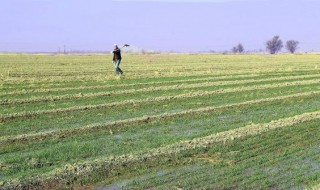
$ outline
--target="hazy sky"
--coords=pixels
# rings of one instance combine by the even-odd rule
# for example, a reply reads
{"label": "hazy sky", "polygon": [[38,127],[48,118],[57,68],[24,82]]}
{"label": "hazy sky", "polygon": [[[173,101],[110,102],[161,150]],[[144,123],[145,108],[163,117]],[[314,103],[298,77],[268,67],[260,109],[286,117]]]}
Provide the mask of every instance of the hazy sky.
{"label": "hazy sky", "polygon": [[114,43],[128,43],[147,50],[174,51],[205,51],[214,50],[218,51],[229,50],[240,41],[247,50],[264,49],[265,41],[269,39],[274,35],[280,35],[283,41],[294,39],[300,41],[300,50],[307,51],[313,50],[320,51],[320,0],[171,0],[57,0],[0,0],[0,51],[56,51],[66,45],[67,50],[90,50],[109,51]]}

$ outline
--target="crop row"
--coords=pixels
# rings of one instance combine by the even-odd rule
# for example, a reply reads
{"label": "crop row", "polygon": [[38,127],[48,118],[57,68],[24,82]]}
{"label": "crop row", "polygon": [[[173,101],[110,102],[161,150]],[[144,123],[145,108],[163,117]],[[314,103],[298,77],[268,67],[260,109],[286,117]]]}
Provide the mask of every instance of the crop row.
{"label": "crop row", "polygon": [[231,104],[220,106],[213,106],[195,109],[191,109],[184,111],[173,113],[167,113],[156,115],[146,116],[128,119],[105,123],[97,123],[84,126],[76,128],[63,130],[56,130],[44,132],[35,133],[18,135],[12,136],[6,136],[0,137],[0,145],[12,143],[25,142],[49,138],[64,138],[70,136],[81,134],[94,132],[101,129],[109,129],[117,127],[121,127],[123,126],[148,122],[159,120],[179,117],[185,115],[201,114],[201,113],[218,111],[219,110],[223,110],[245,106],[252,105],[260,104],[269,102],[289,99],[305,97],[312,96],[320,94],[320,91],[316,91],[314,92],[304,93],[292,94],[294,95],[281,96],[270,98],[261,99]]}
{"label": "crop row", "polygon": [[193,92],[185,94],[182,94],[174,96],[164,96],[134,100],[135,99],[120,101],[122,102],[114,102],[110,103],[93,105],[77,106],[67,108],[53,109],[48,110],[30,111],[8,114],[0,114],[0,121],[3,122],[12,119],[24,117],[35,117],[40,115],[49,114],[65,113],[70,112],[81,111],[93,109],[101,109],[110,107],[128,105],[132,104],[133,105],[146,103],[151,102],[157,102],[171,100],[200,97],[204,96],[208,96],[216,94],[222,94],[247,91],[258,90],[271,89],[284,87],[300,85],[309,84],[314,84],[318,82],[307,83],[303,82],[288,82],[281,84],[270,84],[258,86],[241,87],[231,88],[224,89],[211,91]]}
{"label": "crop row", "polygon": [[192,139],[193,140],[182,141],[168,146],[151,149],[149,151],[119,156],[114,156],[102,157],[94,160],[84,161],[72,164],[67,164],[62,168],[58,168],[38,176],[34,176],[27,179],[12,179],[12,180],[0,183],[1,186],[6,189],[21,189],[32,188],[33,184],[39,187],[44,186],[48,187],[49,186],[62,185],[74,180],[76,178],[82,178],[87,176],[91,173],[98,172],[103,170],[106,174],[115,168],[135,163],[138,163],[157,158],[164,155],[169,156],[180,153],[184,151],[192,150],[197,148],[208,147],[215,143],[231,141],[235,139],[243,138],[244,137],[257,135],[279,128],[293,126],[296,124],[302,123],[318,119],[320,119],[320,111],[306,113],[292,117],[277,120],[267,123],[255,124],[251,124],[244,127],[218,133],[204,137]]}
{"label": "crop row", "polygon": [[308,190],[319,190],[320,188],[320,184],[316,184],[318,185],[314,185],[314,186],[307,189]]}
{"label": "crop row", "polygon": [[293,86],[307,84],[315,84],[319,82],[311,81],[301,81],[299,82],[290,82],[275,84],[270,84],[257,86],[241,87],[223,89],[219,90],[209,91],[205,91],[195,92],[184,94],[173,96],[164,96],[134,100],[126,100],[118,102],[114,102],[110,103],[93,105],[80,106],[76,106],[72,107],[48,110],[32,111],[16,113],[8,114],[0,114],[0,121],[3,122],[11,119],[25,117],[33,117],[46,114],[65,113],[70,112],[87,110],[94,109],[108,108],[109,107],[120,106],[134,104],[141,104],[149,102],[155,102],[171,100],[197,97],[208,96],[216,94],[221,94],[239,92],[268,89],[285,87],[289,86]]}
{"label": "crop row", "polygon": [[[111,79],[115,79],[113,75],[108,76],[104,75],[85,76],[77,75],[78,76],[73,76],[67,77],[69,76],[53,77],[40,78],[34,77],[20,77],[8,78],[0,79],[4,83],[16,84],[22,82],[26,83],[27,82],[37,83],[44,82],[66,82],[78,80],[84,81],[83,80],[89,81],[87,80],[99,80],[103,81]],[[141,78],[151,78],[157,76],[165,77],[166,76],[187,76],[202,75],[206,75],[214,73],[214,68],[213,70],[199,71],[191,71],[187,72],[185,71],[176,71],[164,72],[158,71],[150,73],[148,69],[146,72],[137,73],[135,72],[127,72],[127,77],[136,79]],[[249,68],[247,69],[241,69],[241,71],[237,70],[221,70],[216,74],[223,75],[227,75],[248,74],[246,73],[255,74],[265,74],[277,72],[284,72],[288,70],[284,69],[282,70],[278,68],[251,69]],[[320,69],[299,68],[299,71],[303,71],[307,72],[310,71],[314,72]],[[296,71],[296,69],[292,69],[290,72]]]}
{"label": "crop row", "polygon": [[[0,86],[0,90],[5,89],[16,89],[15,84],[21,84],[23,81],[23,84],[32,84],[33,87],[36,84],[44,84],[42,83],[48,84],[48,82],[56,81],[65,82],[71,82],[79,79],[87,81],[93,80],[96,81],[101,81],[105,82],[107,78],[108,79],[114,79],[113,75],[108,76],[102,75],[104,76],[97,75],[92,76],[80,77],[79,76],[75,77],[53,77],[55,78],[49,77],[44,79],[40,79],[35,77],[31,79],[21,78],[7,78],[2,80],[0,76],[0,78],[3,82],[4,86]],[[285,75],[298,74],[298,73],[302,74],[319,73],[317,69],[307,69],[303,68],[298,71],[292,70],[286,70],[272,69],[254,70],[238,71],[240,70],[234,71],[230,71],[208,72],[197,73],[191,72],[185,72],[173,75],[166,75],[169,77],[190,77],[206,75],[212,75],[213,72],[217,75],[229,75],[227,76],[236,75],[267,75],[276,73],[279,74],[283,73]],[[164,76],[164,74],[155,72],[150,76],[143,75],[139,76],[135,76],[133,72],[128,78],[137,78],[135,79],[144,78],[153,78],[156,76]]]}
{"label": "crop row", "polygon": [[[208,77],[216,78],[217,79],[224,79],[241,77],[252,76],[261,76],[261,74],[250,74],[230,75],[220,75],[213,77],[212,77],[212,73],[208,75],[192,75],[185,77],[181,77],[184,78],[190,78],[188,79],[178,79],[181,78],[180,76],[171,78],[161,78],[164,80],[158,81],[159,78],[155,78],[156,82],[151,82],[155,80],[151,79],[147,81],[152,81],[150,82],[138,82],[135,80],[134,84],[120,84],[121,87],[124,87],[133,85],[138,84],[136,85],[142,84],[140,85],[147,84],[172,83],[176,81],[178,82],[182,82],[186,80],[191,80],[190,77],[194,79],[204,79]],[[32,86],[27,86],[27,90],[25,86],[26,85],[19,85],[19,88],[21,88],[21,91],[17,91],[15,92],[21,93],[25,93],[25,91],[32,92],[42,92],[42,91],[46,92],[47,90],[51,90],[55,91],[56,89],[60,91],[61,89],[61,91],[69,89],[73,89],[73,87],[59,87],[61,83],[50,83],[46,83],[45,87],[48,89],[36,89],[37,87],[42,88],[44,87],[42,83],[40,83],[38,87],[34,85],[38,83],[32,83]],[[15,86],[5,86],[5,88],[0,86],[0,89],[7,89],[5,90],[17,89],[15,84]],[[110,87],[115,86],[119,86],[117,85],[110,85],[102,84]],[[84,88],[88,86],[86,86],[79,86],[79,88]],[[83,82],[77,81],[78,83],[82,83]],[[89,85],[92,86],[99,86],[97,85]],[[142,81],[140,80],[138,79],[138,81]],[[6,94],[5,92],[2,94]],[[309,72],[308,74],[305,75],[309,75]],[[146,80],[141,79],[144,81]],[[94,81],[89,81],[92,82]],[[107,81],[102,81],[105,82]]]}
{"label": "crop row", "polygon": [[[87,75],[92,75],[96,74],[100,75],[105,74],[111,72],[113,72],[113,67],[108,68],[93,69],[91,68],[83,68],[83,70],[77,71],[66,71],[59,69],[54,70],[52,69],[48,69],[40,71],[29,71],[31,70],[25,71],[12,71],[7,74],[11,77],[22,77],[20,76],[29,77],[34,77],[32,76],[40,77],[61,76],[66,76]],[[217,67],[215,66],[205,65],[202,67],[195,68],[194,66],[177,66],[175,67],[171,65],[170,67],[154,67],[156,66],[150,67],[140,67],[134,66],[136,67],[131,67],[136,73],[146,72],[147,71],[151,72],[174,71],[180,71],[182,70],[187,72],[194,71],[194,72],[207,70],[212,69],[217,69]],[[199,67],[202,64],[198,64]]]}
{"label": "crop row", "polygon": [[[12,77],[0,78],[0,79],[3,83],[12,84],[18,84],[23,82],[28,83],[51,82],[69,82],[78,80],[79,81],[85,81],[100,80],[98,81],[112,80],[115,78],[113,74],[113,71],[107,72],[107,70],[104,74],[90,75],[81,75],[81,72],[76,75],[58,76],[54,76],[50,75],[42,76],[32,75],[21,77],[23,76],[17,77]],[[184,76],[203,75],[212,74],[212,71],[192,71],[190,70],[189,72],[183,71],[163,71],[157,70],[152,72],[152,70],[150,73],[150,69],[146,69],[148,70],[136,71],[132,71],[126,72],[126,78],[142,79],[143,78],[151,78],[155,76],[168,77],[175,76],[173,77],[180,76]],[[218,73],[221,74],[242,74],[245,72],[241,72],[235,71],[236,72],[227,71],[229,72]],[[110,73],[110,76],[105,74]],[[259,73],[261,72],[257,72],[255,73]]]}
{"label": "crop row", "polygon": [[[291,77],[278,77],[276,78],[272,78],[257,80],[254,79],[234,81],[224,81],[210,82],[199,84],[186,84],[166,86],[153,87],[138,89],[121,90],[117,91],[103,92],[93,93],[81,94],[83,93],[77,94],[70,94],[58,96],[49,96],[30,98],[22,99],[8,100],[4,100],[0,101],[0,105],[9,105],[29,103],[40,102],[44,102],[62,100],[70,99],[83,98],[89,98],[94,97],[107,96],[123,94],[127,94],[143,92],[149,92],[167,90],[185,89],[194,88],[206,87],[215,86],[219,86],[232,85],[252,83],[263,82],[278,81],[285,80],[289,80]],[[299,81],[295,82],[297,85],[302,84],[312,84],[319,83],[320,80],[309,80],[305,81]]]}
{"label": "crop row", "polygon": [[[25,90],[17,92],[13,92],[1,93],[0,96],[15,95],[28,94],[32,93],[57,92],[61,92],[74,90],[93,89],[105,89],[115,87],[127,87],[134,86],[147,85],[166,84],[173,83],[188,82],[192,82],[203,81],[203,82],[212,80],[221,79],[230,79],[237,78],[248,77],[248,75],[235,75],[231,76],[221,76],[211,77],[201,78],[189,79],[175,80],[169,81],[149,82],[139,83],[129,84],[125,84],[105,85],[83,86],[65,88],[43,89],[39,89]],[[314,74],[310,75],[295,76],[283,77],[279,77],[281,78],[278,80],[284,79],[282,80],[291,79],[303,79],[315,77],[319,77],[320,75],[320,74]],[[255,74],[253,75],[249,75],[251,77],[256,77],[261,75]]]}
{"label": "crop row", "polygon": [[[178,80],[163,81],[155,82],[147,82],[127,84],[123,84],[103,85],[81,86],[75,87],[68,87],[56,88],[42,89],[38,89],[24,90],[16,92],[12,92],[0,93],[0,96],[12,95],[27,94],[33,93],[56,92],[61,92],[74,90],[91,89],[105,89],[115,87],[123,87],[121,88],[128,87],[144,85],[148,85],[167,84],[174,83],[187,82],[206,81],[220,79],[230,79],[237,78],[248,77],[248,75],[231,75],[233,76],[226,75],[228,76],[205,77],[207,78],[184,79]],[[249,75],[251,77],[256,77],[261,75],[256,74],[254,75]],[[320,75],[306,75],[306,77],[318,76],[320,76]]]}
{"label": "crop row", "polygon": [[46,114],[52,114],[79,111],[94,109],[108,108],[109,107],[120,106],[134,104],[139,104],[149,102],[156,102],[170,100],[188,98],[192,98],[196,97],[207,96],[217,94],[223,94],[228,93],[241,92],[255,90],[259,90],[277,88],[283,87],[300,85],[307,84],[315,84],[318,82],[308,81],[312,83],[304,83],[307,81],[301,81],[299,82],[291,82],[276,84],[271,84],[256,86],[242,87],[230,88],[218,90],[211,91],[195,92],[184,94],[173,96],[163,96],[151,98],[142,99],[138,100],[125,100],[120,102],[116,102],[103,104],[94,105],[78,106],[50,110],[46,110],[32,111],[16,113],[8,114],[0,114],[0,121],[3,122],[11,119],[25,117],[33,117]]}
{"label": "crop row", "polygon": [[[106,68],[104,67],[101,68],[83,67],[79,70],[75,70],[75,69],[71,67],[69,68],[62,68],[58,69],[48,68],[40,70],[9,70],[6,74],[12,77],[31,76],[41,77],[60,76],[76,76],[77,74],[84,75],[101,74],[105,74],[113,71],[113,67]],[[149,71],[150,72],[162,72],[164,71],[170,73],[170,71],[180,71],[182,70],[187,72],[194,71],[192,72],[204,71],[212,69],[219,70],[225,69],[225,65],[218,65],[195,63],[198,66],[196,67],[193,65],[185,66],[187,65],[175,66],[171,65],[166,67],[162,65],[161,66],[153,65],[147,65],[149,66],[144,65],[140,67],[136,65],[133,67],[125,67],[128,68],[132,68],[129,70],[137,73]],[[230,68],[230,70],[235,69],[233,70],[239,69],[240,65],[239,67]],[[277,67],[273,67],[273,69]],[[65,70],[68,69],[68,71]]]}
{"label": "crop row", "polygon": [[[142,189],[145,187],[151,187],[155,189],[166,189],[166,187],[171,187],[178,186],[184,189],[233,189],[238,186],[244,189],[276,189],[291,189],[295,187],[299,189],[303,189],[319,183],[319,166],[317,168],[320,151],[318,147],[320,133],[318,129],[317,124],[320,120],[316,120],[295,125],[295,127],[289,127],[255,136],[229,141],[226,144],[218,143],[213,146],[188,151],[187,155],[177,156],[163,164],[176,164],[180,166],[172,170],[167,170],[154,165],[155,169],[148,169],[143,178],[134,177],[128,181],[118,180],[100,179],[105,184],[115,184],[121,189]],[[124,168],[120,176],[124,176],[127,170]],[[165,172],[159,175],[153,170]],[[144,167],[141,163],[140,167]]]}

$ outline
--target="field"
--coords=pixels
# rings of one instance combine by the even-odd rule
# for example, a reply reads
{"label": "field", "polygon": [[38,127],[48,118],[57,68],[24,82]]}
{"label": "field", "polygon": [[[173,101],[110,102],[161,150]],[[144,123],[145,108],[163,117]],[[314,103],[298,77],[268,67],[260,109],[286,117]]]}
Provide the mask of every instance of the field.
{"label": "field", "polygon": [[125,73],[125,77],[115,77],[110,55],[54,55],[0,54],[0,189],[204,189],[320,189],[320,55],[315,54],[297,55],[222,55],[200,54],[124,54],[121,68]]}

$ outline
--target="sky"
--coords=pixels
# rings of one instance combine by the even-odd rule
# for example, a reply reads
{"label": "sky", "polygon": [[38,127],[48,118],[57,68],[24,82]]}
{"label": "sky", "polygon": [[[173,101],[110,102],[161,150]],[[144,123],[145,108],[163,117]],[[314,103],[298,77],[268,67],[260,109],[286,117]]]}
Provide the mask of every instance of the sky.
{"label": "sky", "polygon": [[284,42],[288,40],[300,40],[300,51],[320,51],[320,0],[90,0],[0,0],[0,52],[52,52],[63,51],[64,45],[67,51],[110,51],[115,43],[120,45],[126,43],[138,48],[146,50],[185,52],[208,51],[222,51],[229,50],[238,43],[242,43],[245,49],[249,51],[265,49],[265,42],[278,34]]}

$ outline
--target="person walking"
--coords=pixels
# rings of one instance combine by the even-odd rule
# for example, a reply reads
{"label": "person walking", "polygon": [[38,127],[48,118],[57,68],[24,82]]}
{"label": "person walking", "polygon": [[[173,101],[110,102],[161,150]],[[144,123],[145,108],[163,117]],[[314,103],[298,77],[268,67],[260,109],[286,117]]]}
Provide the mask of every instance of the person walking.
{"label": "person walking", "polygon": [[128,47],[130,45],[126,44],[122,47],[120,49],[117,44],[114,44],[114,49],[112,53],[113,53],[113,62],[115,70],[115,74],[118,75],[120,74],[121,76],[123,73],[124,72],[120,69],[119,65],[120,67],[121,59],[122,59],[121,54],[121,49],[124,47]]}

